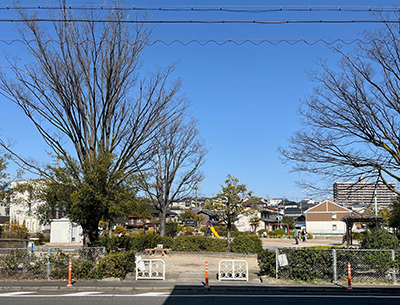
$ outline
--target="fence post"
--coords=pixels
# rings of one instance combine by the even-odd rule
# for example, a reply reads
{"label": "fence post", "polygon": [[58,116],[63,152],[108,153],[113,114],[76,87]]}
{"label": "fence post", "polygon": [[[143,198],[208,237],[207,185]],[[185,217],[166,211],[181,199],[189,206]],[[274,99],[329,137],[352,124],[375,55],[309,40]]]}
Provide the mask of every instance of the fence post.
{"label": "fence post", "polygon": [[333,249],[333,264],[334,278],[333,280],[335,284],[337,281],[337,260],[336,249]]}
{"label": "fence post", "polygon": [[50,280],[51,269],[50,260],[51,252],[51,248],[48,249],[47,265],[47,279]]}
{"label": "fence post", "polygon": [[276,248],[276,279],[278,279],[279,265],[278,257],[279,253],[278,248]]}
{"label": "fence post", "polygon": [[[396,284],[397,283],[396,274],[396,268],[397,267],[393,266],[393,284]],[[391,250],[392,254],[392,260],[395,261],[395,251],[393,250]]]}

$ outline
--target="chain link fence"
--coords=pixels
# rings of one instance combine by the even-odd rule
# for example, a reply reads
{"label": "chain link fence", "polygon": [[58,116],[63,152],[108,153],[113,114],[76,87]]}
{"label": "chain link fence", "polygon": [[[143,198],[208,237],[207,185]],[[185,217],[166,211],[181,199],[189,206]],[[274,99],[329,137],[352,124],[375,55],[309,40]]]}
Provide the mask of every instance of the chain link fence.
{"label": "chain link fence", "polygon": [[4,280],[37,279],[68,279],[68,264],[70,259],[74,262],[79,263],[80,266],[91,265],[97,262],[100,258],[104,256],[105,251],[105,247],[93,248],[46,248],[10,248],[0,249],[0,278]]}
{"label": "chain link fence", "polygon": [[400,251],[392,250],[341,249],[331,249],[327,250],[317,249],[302,249],[285,248],[281,249],[275,249],[276,269],[275,273],[277,278],[307,281],[311,281],[332,282],[342,284],[347,283],[348,269],[348,263],[351,263],[351,275],[353,284],[367,284],[372,283],[376,284],[383,283],[391,283],[396,284],[399,277],[399,267]]}

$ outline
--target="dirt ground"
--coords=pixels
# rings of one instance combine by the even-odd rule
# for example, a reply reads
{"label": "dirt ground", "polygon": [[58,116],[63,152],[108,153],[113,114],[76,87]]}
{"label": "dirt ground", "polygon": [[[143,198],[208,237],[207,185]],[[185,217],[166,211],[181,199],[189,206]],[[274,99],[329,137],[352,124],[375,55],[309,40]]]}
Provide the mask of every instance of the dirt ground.
{"label": "dirt ground", "polygon": [[199,273],[205,273],[205,263],[208,262],[209,273],[218,273],[218,265],[221,260],[245,260],[248,264],[249,273],[258,273],[259,269],[256,254],[221,253],[203,252],[171,252],[167,255],[155,254],[154,255],[140,254],[142,258],[160,259],[164,260],[166,268],[166,273]]}

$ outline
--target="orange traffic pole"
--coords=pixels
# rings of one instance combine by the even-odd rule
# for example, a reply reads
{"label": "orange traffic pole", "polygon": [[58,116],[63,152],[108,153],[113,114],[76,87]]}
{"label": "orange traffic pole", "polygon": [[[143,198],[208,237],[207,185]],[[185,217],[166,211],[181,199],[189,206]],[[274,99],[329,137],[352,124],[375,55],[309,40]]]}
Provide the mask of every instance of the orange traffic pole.
{"label": "orange traffic pole", "polygon": [[351,265],[352,264],[348,263],[348,288],[346,289],[352,289],[351,284]]}
{"label": "orange traffic pole", "polygon": [[208,262],[205,262],[205,286],[203,287],[208,288],[210,287],[209,284],[208,268]]}
{"label": "orange traffic pole", "polygon": [[69,263],[68,278],[68,282],[67,287],[71,287],[73,286],[72,283],[72,261],[70,258]]}

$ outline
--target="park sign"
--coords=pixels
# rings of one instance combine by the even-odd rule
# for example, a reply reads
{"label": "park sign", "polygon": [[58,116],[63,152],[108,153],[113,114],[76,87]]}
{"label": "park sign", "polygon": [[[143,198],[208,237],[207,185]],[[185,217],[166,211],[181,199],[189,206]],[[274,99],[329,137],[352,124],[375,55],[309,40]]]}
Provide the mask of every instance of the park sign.
{"label": "park sign", "polygon": [[192,227],[196,227],[197,225],[197,224],[196,220],[192,219],[186,219],[185,222],[185,226]]}

